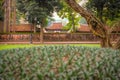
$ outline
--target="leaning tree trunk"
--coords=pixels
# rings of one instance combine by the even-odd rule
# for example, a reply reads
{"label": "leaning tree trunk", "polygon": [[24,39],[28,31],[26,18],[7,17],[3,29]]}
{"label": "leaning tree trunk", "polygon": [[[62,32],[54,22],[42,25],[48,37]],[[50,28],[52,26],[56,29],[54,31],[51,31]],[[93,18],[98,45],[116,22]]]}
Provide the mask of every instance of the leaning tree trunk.
{"label": "leaning tree trunk", "polygon": [[104,26],[104,24],[100,21],[98,20],[100,19],[98,19],[93,15],[89,12],[81,7],[75,0],[65,0],[66,3],[73,9],[77,12],[83,17],[87,20],[88,25],[93,33],[95,35],[99,37],[100,37],[101,41],[101,46],[104,47],[112,47],[112,44],[110,42],[110,38],[106,29]]}
{"label": "leaning tree trunk", "polygon": [[119,49],[120,51],[120,37],[117,42],[114,46],[115,49]]}

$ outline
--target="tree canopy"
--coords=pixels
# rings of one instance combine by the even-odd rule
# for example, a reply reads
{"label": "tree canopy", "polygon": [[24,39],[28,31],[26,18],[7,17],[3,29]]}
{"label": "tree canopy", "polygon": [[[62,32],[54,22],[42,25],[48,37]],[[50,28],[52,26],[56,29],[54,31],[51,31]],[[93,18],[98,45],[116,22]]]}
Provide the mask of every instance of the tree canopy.
{"label": "tree canopy", "polygon": [[116,19],[116,18],[120,18],[120,0],[89,0],[87,4],[87,9],[93,12],[102,22],[106,23],[106,21],[110,21],[108,20],[112,21]]}
{"label": "tree canopy", "polygon": [[0,0],[0,21],[3,21],[4,17],[3,4],[3,0]]}
{"label": "tree canopy", "polygon": [[61,1],[61,3],[63,7],[59,12],[58,15],[63,18],[67,18],[69,22],[68,23],[66,26],[63,27],[66,29],[70,29],[70,32],[76,32],[76,27],[77,25],[78,27],[81,16],[72,9],[63,1]]}
{"label": "tree canopy", "polygon": [[19,4],[17,6],[19,11],[25,14],[26,18],[26,20],[27,18],[30,23],[35,23],[33,22],[37,23],[40,22],[38,23],[42,23],[43,19],[46,19],[50,16],[52,16],[52,12],[53,14],[54,10],[57,10],[61,7],[57,5],[61,5],[59,3],[59,1],[55,0],[17,0],[17,4]]}

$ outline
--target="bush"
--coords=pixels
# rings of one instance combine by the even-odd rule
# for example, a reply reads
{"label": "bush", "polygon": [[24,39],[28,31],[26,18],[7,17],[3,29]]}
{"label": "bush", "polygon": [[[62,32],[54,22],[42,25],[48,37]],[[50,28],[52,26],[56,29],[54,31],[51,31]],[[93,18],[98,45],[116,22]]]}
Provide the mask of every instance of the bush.
{"label": "bush", "polygon": [[6,50],[0,51],[0,76],[1,80],[119,80],[120,78],[120,51],[110,49],[92,48],[75,46],[71,46],[67,45],[68,46],[45,46],[29,48],[19,49],[21,48],[16,49]]}

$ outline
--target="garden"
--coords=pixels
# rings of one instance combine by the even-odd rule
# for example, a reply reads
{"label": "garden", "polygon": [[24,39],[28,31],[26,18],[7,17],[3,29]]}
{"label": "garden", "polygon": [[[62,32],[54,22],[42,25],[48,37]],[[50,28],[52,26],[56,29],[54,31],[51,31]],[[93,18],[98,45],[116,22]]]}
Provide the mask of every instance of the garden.
{"label": "garden", "polygon": [[91,47],[80,46],[70,45],[45,45],[43,46],[36,46],[32,47],[20,48],[5,50],[1,50],[0,53],[0,76],[1,80],[119,80],[120,78],[120,62],[120,51],[107,48]]}

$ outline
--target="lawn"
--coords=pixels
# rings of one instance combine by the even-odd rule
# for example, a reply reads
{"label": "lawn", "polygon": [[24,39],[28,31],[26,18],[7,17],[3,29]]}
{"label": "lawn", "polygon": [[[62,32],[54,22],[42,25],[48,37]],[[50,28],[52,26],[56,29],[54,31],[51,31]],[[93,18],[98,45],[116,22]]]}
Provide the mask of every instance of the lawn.
{"label": "lawn", "polygon": [[[48,45],[48,44],[43,44],[45,45],[41,44],[36,44],[38,45],[30,44],[0,44],[0,50],[8,49],[19,48],[31,47],[36,46],[41,46]],[[54,44],[55,45],[64,45],[77,46],[81,46],[94,47],[100,47],[100,45],[98,44]],[[54,45],[52,44],[50,44],[49,45]]]}

